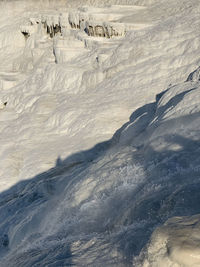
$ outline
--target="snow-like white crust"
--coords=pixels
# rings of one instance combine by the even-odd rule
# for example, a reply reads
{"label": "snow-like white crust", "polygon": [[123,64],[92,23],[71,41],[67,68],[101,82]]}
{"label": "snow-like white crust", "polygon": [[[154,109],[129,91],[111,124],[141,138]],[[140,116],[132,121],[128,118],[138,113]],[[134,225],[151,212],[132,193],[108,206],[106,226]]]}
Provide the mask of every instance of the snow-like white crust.
{"label": "snow-like white crust", "polygon": [[[200,116],[199,54],[200,2],[195,0],[159,0],[101,1],[95,0],[81,1],[70,0],[66,3],[74,7],[70,9],[64,1],[44,1],[4,1],[0,3],[0,98],[4,108],[0,110],[0,247],[0,266],[111,266],[123,267],[136,264],[136,258],[151,236],[153,229],[171,217],[199,213],[199,181],[200,165],[199,148]],[[175,249],[174,257],[167,260],[174,261],[182,257]],[[133,3],[140,6],[131,8],[122,6],[125,2],[129,4]],[[115,2],[115,6],[105,6],[105,2]],[[96,6],[88,7],[93,2]],[[88,34],[91,29],[94,33]]]}
{"label": "snow-like white crust", "polygon": [[189,217],[174,217],[170,219],[162,226],[156,229],[152,235],[150,242],[145,252],[145,258],[142,265],[144,267],[156,267],[160,266],[167,267],[177,267],[188,266],[195,267],[200,266],[200,214]]}
{"label": "snow-like white crust", "polygon": [[140,24],[117,22],[119,20],[123,21],[123,17],[129,16],[136,10],[142,10],[146,7],[138,6],[122,6],[113,5],[105,8],[99,8],[84,6],[86,7],[79,8],[79,10],[74,10],[69,13],[69,22],[72,28],[79,29],[84,29],[89,36],[95,36],[102,37],[111,38],[115,36],[125,36],[126,32],[132,29],[142,29],[151,25],[145,24]]}

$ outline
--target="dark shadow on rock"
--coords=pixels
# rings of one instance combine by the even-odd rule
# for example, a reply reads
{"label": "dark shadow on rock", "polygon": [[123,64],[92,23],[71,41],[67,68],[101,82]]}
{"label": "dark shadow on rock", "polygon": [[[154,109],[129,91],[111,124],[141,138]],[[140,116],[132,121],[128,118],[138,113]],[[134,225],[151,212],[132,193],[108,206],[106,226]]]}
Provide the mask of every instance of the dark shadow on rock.
{"label": "dark shadow on rock", "polygon": [[[198,189],[200,185],[200,154],[200,138],[193,141],[180,135],[166,135],[165,139],[170,143],[179,145],[180,150],[155,151],[150,143],[146,142],[145,146],[133,153],[133,164],[139,164],[144,170],[145,180],[133,189],[127,190],[126,194],[119,195],[120,199],[111,201],[111,207],[108,207],[105,219],[110,222],[104,228],[100,228],[107,237],[108,241],[122,253],[127,266],[131,265],[133,255],[138,255],[148,240],[154,228],[172,216],[192,215],[200,212],[200,194]],[[122,148],[118,142],[123,131],[131,124],[133,128],[137,128],[137,135],[148,128],[151,132],[155,129],[154,125],[149,126],[156,112],[161,115],[172,105],[177,105],[183,98],[185,94],[196,88],[194,88],[176,96],[158,111],[157,104],[161,96],[157,96],[157,101],[146,105],[134,111],[130,117],[130,121],[123,125],[113,136],[110,140],[98,144],[89,150],[77,152],[63,160],[58,156],[55,167],[28,180],[20,182],[0,194],[0,217],[1,239],[0,253],[2,260],[1,267],[6,266],[3,257],[11,250],[18,246],[30,231],[34,234],[28,238],[34,240],[42,238],[42,233],[37,232],[44,216],[51,208],[52,199],[56,198],[61,194],[65,194],[65,189],[76,184],[76,176],[80,176],[84,181],[86,171],[105,155],[109,149],[116,148],[119,152]],[[59,237],[46,238],[45,245],[30,249],[11,257],[13,263],[21,263],[17,266],[30,266],[30,258],[33,266],[47,266],[73,266],[73,256],[70,249],[70,241],[66,241],[67,234],[61,232]],[[189,122],[200,118],[200,114],[196,113],[166,122],[166,125]],[[20,233],[10,237],[11,229],[18,226],[23,230],[16,229]],[[127,230],[116,232],[119,225]],[[110,213],[114,214],[113,218],[109,218]],[[27,220],[31,220],[31,224],[26,224]],[[46,202],[50,203],[47,209]],[[30,210],[33,212],[30,219]],[[76,212],[75,207],[72,213]]]}
{"label": "dark shadow on rock", "polygon": [[[40,224],[41,219],[48,210],[44,204],[53,200],[57,195],[61,194],[66,186],[74,181],[71,179],[82,171],[87,169],[98,157],[102,157],[106,150],[112,146],[111,140],[109,140],[98,144],[88,150],[76,153],[63,160],[59,156],[55,164],[55,167],[32,178],[18,183],[0,194],[0,232],[0,246],[1,266],[4,267],[4,262],[3,258],[13,247],[18,246],[23,239],[26,238],[26,233],[30,231],[34,232]],[[19,252],[17,256],[13,256],[12,260],[19,266],[32,266],[43,266],[44,261],[47,266],[72,266],[72,256],[70,250],[70,243],[65,242],[62,246],[62,236],[59,238],[61,240],[57,247],[54,246],[52,241],[52,247],[41,249],[41,248],[26,250],[22,253]],[[32,223],[21,230],[14,237],[10,237],[10,230],[25,221],[30,215],[30,210],[31,210],[36,212],[31,219]],[[56,250],[58,254],[54,254]],[[39,265],[41,261],[43,265]],[[63,238],[67,238],[64,235]]]}
{"label": "dark shadow on rock", "polygon": [[[149,239],[154,229],[165,222],[168,218],[175,216],[189,216],[200,213],[200,153],[200,137],[196,140],[183,137],[181,134],[167,135],[163,138],[173,147],[174,144],[179,145],[179,149],[176,151],[172,149],[161,151],[156,151],[148,142],[142,150],[145,152],[142,157],[136,157],[137,152],[133,154],[135,162],[136,158],[138,163],[142,165],[145,171],[145,180],[134,190],[127,193],[126,198],[126,202],[128,199],[128,204],[115,223],[127,226],[127,231],[119,239],[120,248],[131,264],[132,255],[138,255]],[[172,124],[176,123],[178,126],[181,121],[190,122],[195,120],[200,123],[200,112],[166,122],[166,124]],[[128,230],[130,226],[136,224],[137,226],[133,229]]]}
{"label": "dark shadow on rock", "polygon": [[131,139],[137,135],[138,135],[145,129],[152,119],[155,113],[156,107],[157,102],[152,102],[154,103],[146,104],[135,111],[132,114],[129,119],[129,122],[125,123],[120,129],[116,131],[112,138],[112,143],[118,143],[122,133],[127,127],[131,125],[131,127],[129,127],[130,137]]}
{"label": "dark shadow on rock", "polygon": [[196,70],[189,74],[189,75],[186,81],[187,82],[191,81],[192,82],[196,82],[200,80],[200,68],[199,66]]}
{"label": "dark shadow on rock", "polygon": [[184,96],[192,91],[196,90],[197,88],[198,87],[194,87],[194,88],[187,90],[178,94],[169,100],[165,105],[158,108],[156,113],[159,118],[162,118],[164,114],[168,109],[172,107],[174,108],[176,106],[183,100]]}

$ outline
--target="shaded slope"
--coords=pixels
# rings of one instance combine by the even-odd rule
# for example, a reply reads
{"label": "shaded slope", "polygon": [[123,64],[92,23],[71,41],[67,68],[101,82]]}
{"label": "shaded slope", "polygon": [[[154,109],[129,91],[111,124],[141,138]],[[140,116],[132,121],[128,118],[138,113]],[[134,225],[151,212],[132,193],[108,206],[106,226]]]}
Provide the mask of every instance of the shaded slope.
{"label": "shaded slope", "polygon": [[5,192],[1,194],[1,229],[2,243],[1,248],[2,262],[1,266],[11,266],[15,265],[26,266],[66,266],[70,265],[81,266],[101,266],[105,264],[111,266],[128,266],[132,264],[132,257],[138,254],[147,241],[154,228],[171,216],[180,215],[191,215],[200,212],[199,205],[200,196],[198,188],[200,183],[199,168],[200,164],[199,155],[200,151],[199,132],[199,82],[188,82],[170,88],[164,93],[157,97],[157,102],[142,107],[133,113],[129,122],[116,132],[111,141],[98,145],[91,150],[79,153],[63,161],[58,158],[56,167],[28,181],[21,182]]}

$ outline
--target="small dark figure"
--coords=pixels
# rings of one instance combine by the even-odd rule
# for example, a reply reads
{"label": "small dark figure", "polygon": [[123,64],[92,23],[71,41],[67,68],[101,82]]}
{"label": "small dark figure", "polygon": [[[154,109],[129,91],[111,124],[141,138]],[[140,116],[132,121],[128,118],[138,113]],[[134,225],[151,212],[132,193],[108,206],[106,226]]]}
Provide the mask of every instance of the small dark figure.
{"label": "small dark figure", "polygon": [[4,234],[0,239],[0,243],[1,247],[8,247],[9,243],[9,239],[7,234]]}

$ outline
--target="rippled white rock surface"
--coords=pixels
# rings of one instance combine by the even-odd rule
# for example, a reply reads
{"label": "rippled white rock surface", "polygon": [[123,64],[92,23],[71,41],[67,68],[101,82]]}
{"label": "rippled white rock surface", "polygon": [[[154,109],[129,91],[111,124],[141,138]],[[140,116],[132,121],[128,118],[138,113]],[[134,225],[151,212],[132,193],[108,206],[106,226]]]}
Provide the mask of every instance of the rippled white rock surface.
{"label": "rippled white rock surface", "polygon": [[[189,216],[200,213],[199,205],[200,135],[199,109],[200,105],[199,58],[200,44],[199,40],[200,8],[198,1],[142,1],[74,1],[60,1],[27,2],[19,1],[1,2],[0,17],[0,99],[1,103],[0,116],[0,191],[0,266],[130,266],[135,265],[142,249],[147,243],[154,229],[173,216]],[[98,26],[95,19],[102,20],[104,26],[113,23],[124,25],[136,25],[139,27],[130,27],[123,36],[89,36],[84,27],[71,27],[69,16],[70,12],[79,12],[81,7],[90,14],[90,21],[94,27]],[[118,14],[113,22],[113,16],[108,16],[111,6],[114,14]],[[134,8],[121,8],[122,4],[134,5]]]}
{"label": "rippled white rock surface", "polygon": [[162,266],[175,266],[179,267],[184,266],[200,266],[200,247],[199,243],[200,239],[200,218],[199,214],[189,217],[174,217],[170,219],[162,226],[155,230],[152,236],[145,255],[146,258],[141,266],[149,266],[153,267]]}

